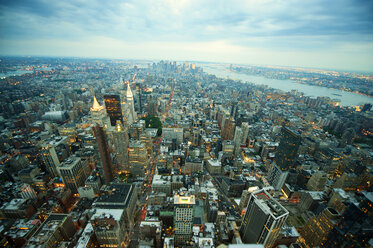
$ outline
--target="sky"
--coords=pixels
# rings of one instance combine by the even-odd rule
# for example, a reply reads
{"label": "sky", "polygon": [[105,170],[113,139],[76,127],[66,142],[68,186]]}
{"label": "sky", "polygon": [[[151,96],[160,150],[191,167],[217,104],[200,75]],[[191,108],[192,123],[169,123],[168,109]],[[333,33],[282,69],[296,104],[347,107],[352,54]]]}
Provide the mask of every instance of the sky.
{"label": "sky", "polygon": [[373,72],[373,0],[367,0],[228,0],[224,1],[214,0],[105,0],[0,0],[0,55],[19,55],[93,57],[128,59],[171,60],[186,61],[202,61],[257,65],[275,65],[319,68],[354,71],[364,71]]}

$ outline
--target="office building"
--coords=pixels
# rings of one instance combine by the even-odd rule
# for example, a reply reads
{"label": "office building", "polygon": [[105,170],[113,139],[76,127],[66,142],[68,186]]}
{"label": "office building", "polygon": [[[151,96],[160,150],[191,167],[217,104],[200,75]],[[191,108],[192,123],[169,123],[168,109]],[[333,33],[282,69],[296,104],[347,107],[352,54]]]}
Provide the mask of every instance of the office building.
{"label": "office building", "polygon": [[322,247],[326,240],[329,234],[337,223],[340,217],[340,215],[337,211],[330,207],[324,209],[320,214],[309,219],[302,229],[301,234],[305,241],[308,247]]}
{"label": "office building", "polygon": [[275,163],[277,162],[272,162],[270,170],[269,175],[267,179],[270,185],[274,187],[277,190],[281,190],[283,186],[284,185],[289,173],[288,171],[284,171]]}
{"label": "office building", "polygon": [[44,162],[45,166],[45,167],[50,174],[54,177],[58,176],[58,172],[57,169],[59,165],[60,167],[60,162],[55,150],[54,146],[48,144],[44,144],[41,151],[41,156]]}
{"label": "office building", "polygon": [[193,208],[196,203],[195,197],[194,195],[188,196],[178,195],[174,195],[174,226],[175,230],[174,235],[175,241],[175,245],[178,246],[186,244],[191,241],[192,236],[193,214]]}
{"label": "office building", "polygon": [[84,186],[86,180],[90,173],[90,171],[87,160],[82,160],[81,158],[73,156],[71,156],[63,162],[58,168],[59,173],[61,176],[66,188],[70,189],[72,193],[77,193],[79,187]]}
{"label": "office building", "polygon": [[270,248],[273,244],[277,237],[281,228],[285,222],[288,216],[289,212],[279,203],[264,189],[251,193],[243,221],[241,227],[240,232],[243,243],[254,244],[263,244],[266,248]]}
{"label": "office building", "polygon": [[135,177],[144,177],[146,170],[147,170],[148,160],[147,150],[145,144],[140,141],[136,140],[136,141],[132,140],[129,144],[129,150],[128,148],[129,154],[129,170],[131,174]]}
{"label": "office building", "polygon": [[116,168],[120,171],[122,171],[128,169],[128,145],[129,141],[128,136],[128,132],[126,127],[122,125],[121,121],[117,121],[116,127],[112,129],[110,133],[111,141],[114,154],[116,158],[116,162],[117,164]]}
{"label": "office building", "polygon": [[112,169],[113,169],[111,157],[109,151],[106,135],[103,128],[99,125],[97,125],[93,127],[93,129],[96,139],[98,146],[99,151],[101,160],[101,163],[97,166],[100,172],[100,175],[103,176],[104,181],[106,184],[110,183],[113,179],[113,174]]}
{"label": "office building", "polygon": [[113,209],[118,209],[123,211],[121,217],[124,222],[122,230],[127,232],[133,227],[134,223],[134,219],[136,207],[137,198],[138,190],[135,185],[122,183],[112,183],[104,189],[104,194],[100,196],[93,205],[95,208],[102,209],[112,210]]}
{"label": "office building", "polygon": [[281,170],[286,171],[293,166],[294,163],[296,158],[299,147],[301,143],[301,137],[299,133],[286,127],[283,127],[281,133],[282,131],[282,135],[279,146],[276,153],[275,157],[275,161],[278,166]]}
{"label": "office building", "polygon": [[328,179],[328,175],[324,172],[323,171],[319,171],[315,173],[314,173],[309,180],[306,186],[308,190],[313,191],[323,191],[326,185]]}
{"label": "office building", "polygon": [[120,97],[119,95],[109,94],[108,95],[104,95],[105,104],[107,115],[109,116],[111,125],[114,126],[116,125],[116,121],[118,120],[122,122],[123,120],[122,112],[121,107],[121,102]]}
{"label": "office building", "polygon": [[127,234],[125,230],[125,224],[123,216],[124,210],[122,209],[101,209],[97,208],[95,214],[91,218],[91,224],[97,239],[98,244],[102,247],[124,247],[123,243],[124,244]]}
{"label": "office building", "polygon": [[176,145],[180,145],[183,141],[183,128],[162,128],[163,139],[166,140],[171,141],[176,140]]}
{"label": "office building", "polygon": [[71,241],[74,236],[76,229],[73,222],[71,217],[66,214],[51,214],[36,231],[26,244],[25,247],[38,247],[53,248],[57,247],[63,241]]}

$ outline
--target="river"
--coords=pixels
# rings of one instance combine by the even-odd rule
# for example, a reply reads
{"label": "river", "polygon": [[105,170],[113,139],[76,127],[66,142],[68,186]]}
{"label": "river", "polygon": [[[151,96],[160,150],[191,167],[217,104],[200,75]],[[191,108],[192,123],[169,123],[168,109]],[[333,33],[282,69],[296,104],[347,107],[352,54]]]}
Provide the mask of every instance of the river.
{"label": "river", "polygon": [[332,99],[337,99],[340,101],[340,105],[345,106],[355,106],[360,105],[365,103],[369,103],[373,105],[373,97],[366,96],[350,92],[324,87],[302,84],[296,82],[292,80],[283,80],[266,78],[261,76],[251,75],[240,73],[230,71],[225,65],[208,65],[204,64],[202,65],[204,72],[216,75],[217,77],[234,79],[241,80],[244,82],[248,82],[259,85],[266,85],[270,87],[275,89],[279,89],[285,91],[297,90],[299,92],[303,92],[305,96],[315,97],[319,96],[328,97]]}
{"label": "river", "polygon": [[12,76],[20,76],[24,74],[31,73],[35,72],[34,71],[22,70],[17,70],[15,71],[9,71],[4,73],[0,73],[0,78],[2,79]]}

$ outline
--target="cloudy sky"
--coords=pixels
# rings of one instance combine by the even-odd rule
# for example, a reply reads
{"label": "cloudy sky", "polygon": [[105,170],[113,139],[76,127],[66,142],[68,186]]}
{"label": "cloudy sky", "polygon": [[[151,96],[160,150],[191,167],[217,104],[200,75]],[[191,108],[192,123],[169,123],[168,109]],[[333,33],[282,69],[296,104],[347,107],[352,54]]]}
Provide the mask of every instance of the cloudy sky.
{"label": "cloudy sky", "polygon": [[89,0],[0,0],[0,55],[31,55],[96,57],[134,59],[157,59],[222,62],[248,64],[298,66],[346,70],[373,71],[373,0],[250,0],[242,1],[228,0],[224,1],[214,0]]}

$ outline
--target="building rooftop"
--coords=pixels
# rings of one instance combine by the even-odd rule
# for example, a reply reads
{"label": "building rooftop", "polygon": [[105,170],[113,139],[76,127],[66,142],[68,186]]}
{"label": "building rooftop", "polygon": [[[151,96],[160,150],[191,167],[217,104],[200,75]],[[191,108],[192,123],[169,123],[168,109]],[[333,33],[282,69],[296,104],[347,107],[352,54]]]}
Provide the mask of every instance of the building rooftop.
{"label": "building rooftop", "polygon": [[275,217],[276,218],[278,218],[284,215],[288,214],[288,211],[270,195],[266,190],[263,189],[252,193],[252,197],[255,197],[255,201],[256,201],[258,206],[262,209],[262,211]]}
{"label": "building rooftop", "polygon": [[106,187],[105,194],[100,196],[94,204],[96,207],[101,208],[124,208],[128,206],[130,200],[134,190],[134,188],[132,184],[117,183],[112,183],[111,185]]}
{"label": "building rooftop", "polygon": [[188,196],[179,195],[175,195],[174,198],[174,204],[179,205],[185,204],[190,205],[194,205],[196,202],[195,197],[194,195]]}

